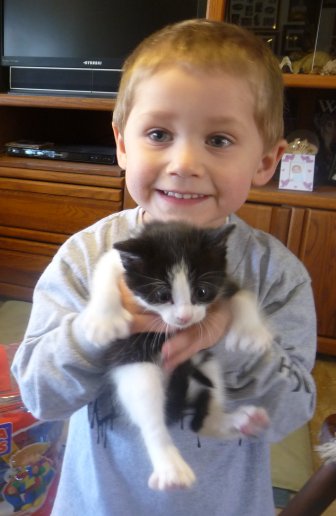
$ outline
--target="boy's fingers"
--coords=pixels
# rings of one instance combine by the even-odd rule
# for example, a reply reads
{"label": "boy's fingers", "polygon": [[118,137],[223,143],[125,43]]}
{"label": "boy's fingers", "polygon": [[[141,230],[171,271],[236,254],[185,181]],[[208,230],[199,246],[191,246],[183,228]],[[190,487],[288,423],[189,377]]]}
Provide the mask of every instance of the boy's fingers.
{"label": "boy's fingers", "polygon": [[131,328],[132,333],[153,332],[165,332],[168,326],[164,324],[160,316],[152,312],[145,311],[143,307],[138,303],[131,290],[127,286],[123,278],[120,279],[119,286],[122,298],[122,303],[125,309],[129,311],[133,317]]}
{"label": "boy's fingers", "polygon": [[189,359],[198,352],[203,349],[209,348],[216,344],[223,336],[226,332],[231,322],[231,315],[227,302],[220,302],[210,309],[205,321],[202,324],[202,330],[197,324],[179,332],[168,340],[163,345],[162,351],[165,369],[170,371],[180,364]]}
{"label": "boy's fingers", "polygon": [[194,326],[176,334],[165,342],[162,349],[164,368],[169,371],[190,358],[199,351],[208,346],[204,346],[205,343],[199,340],[198,330]]}

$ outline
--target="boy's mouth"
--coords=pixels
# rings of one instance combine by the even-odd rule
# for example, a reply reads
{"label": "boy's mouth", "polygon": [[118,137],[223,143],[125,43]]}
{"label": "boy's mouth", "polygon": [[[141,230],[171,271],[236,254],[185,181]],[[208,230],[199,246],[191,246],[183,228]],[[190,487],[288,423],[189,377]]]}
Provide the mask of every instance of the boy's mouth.
{"label": "boy's mouth", "polygon": [[185,193],[172,191],[164,190],[160,190],[160,192],[166,196],[178,199],[184,199],[188,200],[193,199],[202,199],[206,197],[208,197],[207,196],[203,194],[189,193]]}

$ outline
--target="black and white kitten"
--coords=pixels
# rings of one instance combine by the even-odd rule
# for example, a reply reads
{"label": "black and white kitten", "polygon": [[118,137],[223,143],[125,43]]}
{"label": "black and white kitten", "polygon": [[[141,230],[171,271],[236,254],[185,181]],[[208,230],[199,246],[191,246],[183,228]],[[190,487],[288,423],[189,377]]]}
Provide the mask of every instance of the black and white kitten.
{"label": "black and white kitten", "polygon": [[120,402],[133,423],[139,427],[153,467],[148,483],[151,488],[161,490],[191,486],[195,480],[195,475],[174,444],[167,428],[168,424],[182,417],[186,410],[192,413],[191,429],[200,434],[219,437],[223,439],[258,434],[268,426],[268,416],[264,409],[253,406],[243,406],[230,413],[225,412],[225,388],[219,364],[209,350],[200,352],[179,367],[170,376],[161,368],[160,352],[167,335],[154,333],[130,335],[131,314],[122,307],[118,284],[121,274],[139,303],[147,309],[158,314],[171,332],[196,324],[202,329],[202,322],[210,305],[221,299],[227,300],[228,307],[232,312],[232,323],[225,339],[226,349],[262,354],[271,346],[272,338],[262,319],[253,296],[240,288],[226,276],[226,259],[227,239],[234,226],[217,229],[203,229],[179,222],[153,222],[148,224],[134,237],[118,243],[100,259],[94,272],[90,300],[85,311],[84,322],[86,337],[96,346],[106,351],[106,358],[111,365],[109,380],[113,383]]}

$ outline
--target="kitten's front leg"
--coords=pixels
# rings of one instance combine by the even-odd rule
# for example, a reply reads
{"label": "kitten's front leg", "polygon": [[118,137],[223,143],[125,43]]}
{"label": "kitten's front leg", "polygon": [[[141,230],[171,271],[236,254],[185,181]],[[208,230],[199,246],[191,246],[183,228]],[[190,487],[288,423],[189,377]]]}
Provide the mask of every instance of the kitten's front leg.
{"label": "kitten's front leg", "polygon": [[271,332],[267,327],[258,308],[257,301],[252,293],[242,290],[236,293],[230,300],[230,305],[232,312],[232,322],[229,330],[225,338],[225,343],[226,349],[233,351],[240,350],[255,353],[264,353],[270,349],[273,339]]}
{"label": "kitten's front leg", "polygon": [[148,481],[149,487],[156,490],[166,490],[186,488],[191,486],[195,480],[195,476],[189,465],[185,462],[172,440],[168,431],[165,420],[165,400],[162,371],[156,364],[146,362],[115,367],[111,372],[111,378],[117,388],[118,397],[133,423],[139,427],[150,459],[153,466],[153,471]]}
{"label": "kitten's front leg", "polygon": [[130,332],[129,328],[132,320],[132,316],[122,305],[119,287],[119,281],[123,273],[123,268],[118,251],[112,249],[103,255],[98,262],[94,271],[92,282],[90,299],[88,304],[84,311],[83,321],[86,338],[98,347],[104,347],[114,340],[128,337]]}

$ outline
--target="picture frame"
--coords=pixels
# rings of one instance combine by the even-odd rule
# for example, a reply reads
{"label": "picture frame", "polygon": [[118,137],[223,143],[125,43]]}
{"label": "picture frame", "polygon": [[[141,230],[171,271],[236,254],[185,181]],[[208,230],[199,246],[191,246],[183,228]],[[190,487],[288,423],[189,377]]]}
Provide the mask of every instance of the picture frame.
{"label": "picture frame", "polygon": [[280,166],[279,189],[306,191],[312,191],[314,186],[315,159],[315,155],[309,154],[293,154],[285,153],[282,157]]}
{"label": "picture frame", "polygon": [[228,2],[227,13],[227,21],[250,28],[268,31],[276,28],[278,23],[279,0],[232,0]]}
{"label": "picture frame", "polygon": [[282,37],[282,55],[287,55],[293,52],[302,50],[303,46],[305,29],[304,25],[296,25],[288,24],[283,26]]}

